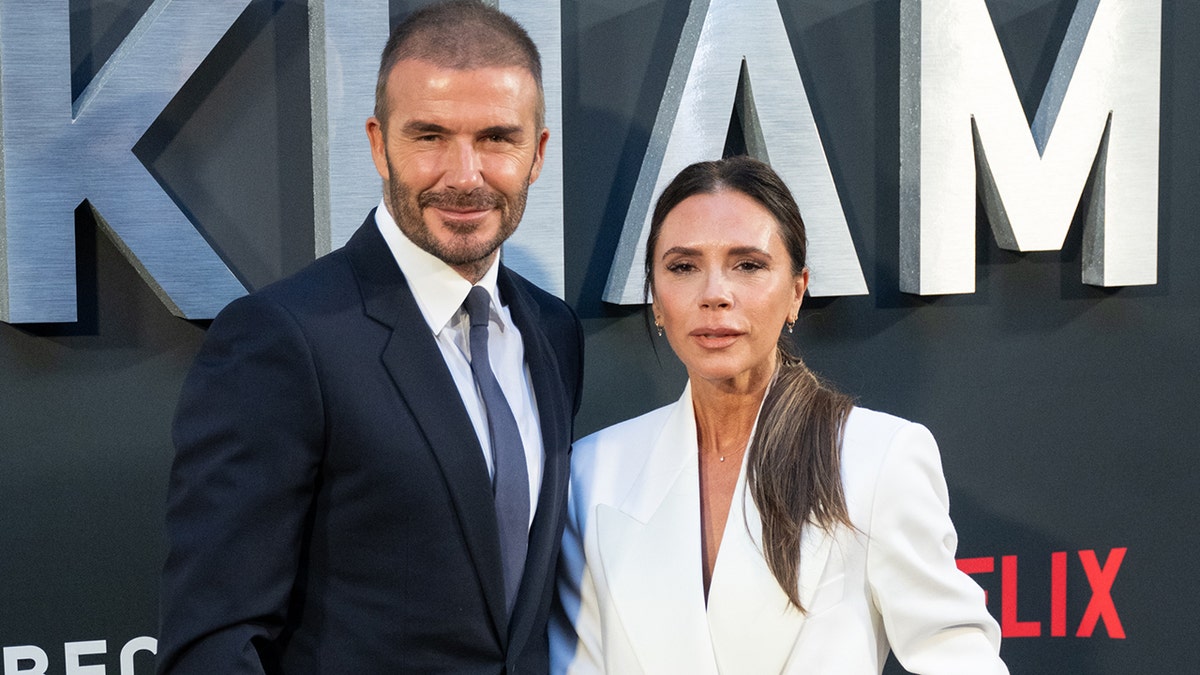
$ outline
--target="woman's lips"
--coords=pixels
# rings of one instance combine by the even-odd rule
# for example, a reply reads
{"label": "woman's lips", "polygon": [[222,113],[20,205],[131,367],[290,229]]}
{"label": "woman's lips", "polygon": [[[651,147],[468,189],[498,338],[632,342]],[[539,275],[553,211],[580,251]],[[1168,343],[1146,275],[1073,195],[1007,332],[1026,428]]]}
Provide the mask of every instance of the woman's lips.
{"label": "woman's lips", "polygon": [[713,349],[718,349],[732,345],[743,333],[732,328],[722,327],[703,327],[693,330],[688,334],[691,338],[703,347]]}

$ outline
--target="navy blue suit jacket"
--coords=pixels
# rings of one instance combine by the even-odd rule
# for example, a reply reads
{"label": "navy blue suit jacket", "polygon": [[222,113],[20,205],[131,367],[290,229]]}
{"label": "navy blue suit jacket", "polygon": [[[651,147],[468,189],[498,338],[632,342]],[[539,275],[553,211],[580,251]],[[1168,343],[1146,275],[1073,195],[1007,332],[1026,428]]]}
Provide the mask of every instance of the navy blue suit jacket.
{"label": "navy blue suit jacket", "polygon": [[169,553],[163,577],[159,670],[174,673],[540,673],[548,671],[545,630],[564,515],[572,421],[581,397],[582,341],[578,320],[568,306],[502,266],[497,283],[523,336],[545,447],[545,468],[522,586],[511,620],[506,616],[498,537],[489,477],[481,449],[452,378],[404,278],[378,230],[372,214],[346,245],[287,279],[231,303],[213,323],[182,392],[173,430],[177,452],[170,479],[167,518]]}

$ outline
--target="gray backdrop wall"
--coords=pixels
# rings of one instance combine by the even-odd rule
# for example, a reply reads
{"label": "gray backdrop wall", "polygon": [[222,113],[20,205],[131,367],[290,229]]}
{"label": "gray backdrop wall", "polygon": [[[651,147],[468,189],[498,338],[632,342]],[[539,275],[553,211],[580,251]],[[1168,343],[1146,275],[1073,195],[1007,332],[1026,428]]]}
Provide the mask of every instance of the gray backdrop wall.
{"label": "gray backdrop wall", "polygon": [[[898,292],[899,12],[898,0],[781,0],[781,6],[869,287],[869,296],[809,300],[795,338],[811,365],[866,405],[925,422],[939,439],[963,558],[990,558],[994,571],[976,575],[997,618],[1011,605],[1003,653],[1014,673],[1190,673],[1200,659],[1191,612],[1200,600],[1191,572],[1198,542],[1200,454],[1200,238],[1197,225],[1200,135],[1194,120],[1200,105],[1200,2],[1163,0],[1159,282],[1153,286],[1101,290],[1080,284],[1081,229],[1076,221],[1061,252],[1020,254],[999,250],[980,214],[976,293],[922,298]],[[35,647],[47,653],[50,673],[64,673],[66,644],[93,640],[81,662],[121,672],[119,653],[130,640],[157,632],[157,575],[164,554],[162,520],[174,398],[206,327],[172,317],[96,225],[86,203],[77,211],[79,322],[53,325],[0,325],[0,648]],[[563,0],[566,298],[581,313],[588,340],[586,395],[576,426],[580,435],[674,399],[683,384],[683,370],[663,346],[655,352],[638,309],[604,304],[600,298],[688,4],[681,0]],[[254,0],[136,150],[252,288],[303,266],[313,248],[306,3],[296,0]],[[1076,0],[987,0],[1019,93],[1030,117],[1040,98]],[[80,91],[145,9],[150,0],[71,0],[73,86]],[[1103,618],[1087,638],[1076,634],[1093,601]],[[1066,609],[1066,636],[1052,635],[1052,605]],[[127,672],[150,673],[153,656],[141,651]],[[393,18],[422,3],[391,1]],[[1103,570],[1087,567],[1089,550]]]}

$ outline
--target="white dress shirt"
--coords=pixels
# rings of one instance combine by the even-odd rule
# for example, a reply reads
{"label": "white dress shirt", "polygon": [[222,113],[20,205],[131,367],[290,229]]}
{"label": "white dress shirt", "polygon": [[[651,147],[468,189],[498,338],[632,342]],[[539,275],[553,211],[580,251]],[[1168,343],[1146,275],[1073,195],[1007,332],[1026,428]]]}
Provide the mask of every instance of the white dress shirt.
{"label": "white dress shirt", "polygon": [[[469,343],[470,321],[463,304],[472,285],[442,260],[418,247],[403,233],[381,201],[376,211],[376,223],[407,281],[419,308],[432,333],[459,392],[482,448],[489,475],[494,475],[494,465],[490,442],[486,409],[471,372]],[[488,344],[488,354],[494,373],[515,417],[524,447],[529,479],[531,524],[537,506],[544,464],[542,439],[537,408],[521,336],[497,287],[499,261],[499,256],[477,284],[486,289],[491,299]]]}

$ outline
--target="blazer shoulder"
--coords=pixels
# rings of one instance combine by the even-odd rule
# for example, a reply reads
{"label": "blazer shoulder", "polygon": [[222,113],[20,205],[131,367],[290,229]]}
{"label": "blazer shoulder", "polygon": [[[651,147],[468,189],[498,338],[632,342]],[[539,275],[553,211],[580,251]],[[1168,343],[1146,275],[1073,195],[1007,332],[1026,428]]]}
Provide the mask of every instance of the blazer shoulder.
{"label": "blazer shoulder", "polygon": [[644,456],[658,439],[673,409],[679,403],[672,403],[633,418],[628,419],[597,431],[575,442],[573,449],[572,464],[573,472],[577,466],[581,471],[591,471],[598,455],[603,457],[605,463],[617,464],[616,458],[625,458],[633,454]]}
{"label": "blazer shoulder", "polygon": [[852,428],[857,432],[880,433],[894,432],[900,428],[915,423],[908,420],[891,414],[862,407],[854,406],[847,420],[847,430]]}
{"label": "blazer shoulder", "polygon": [[326,315],[339,315],[346,310],[360,310],[364,298],[363,289],[364,277],[393,285],[404,279],[374,223],[372,211],[365,222],[343,246],[314,260],[295,272],[232,301],[217,317],[219,323],[233,315],[251,315],[255,312],[283,310],[297,320],[304,321],[306,317]]}
{"label": "blazer shoulder", "polygon": [[940,463],[936,442],[927,428],[920,424],[894,415],[855,406],[848,417],[843,434],[841,457],[843,481],[848,493],[855,491],[855,487],[863,488],[885,478],[879,474],[888,461],[903,461],[904,456]]}
{"label": "blazer shoulder", "polygon": [[338,291],[344,289],[358,289],[345,249],[338,249],[313,261],[298,271],[251,293],[289,307],[302,306],[312,306],[329,298]]}
{"label": "blazer shoulder", "polygon": [[841,459],[841,471],[844,491],[851,514],[857,525],[870,532],[879,491],[889,492],[899,482],[914,490],[925,484],[939,495],[945,492],[945,482],[942,474],[940,453],[936,442],[930,431],[921,424],[888,414],[856,407],[848,418],[843,436]]}

